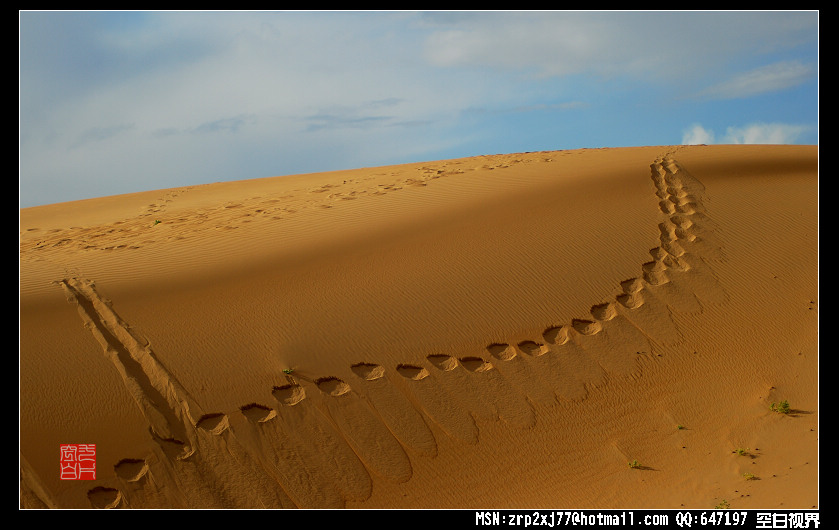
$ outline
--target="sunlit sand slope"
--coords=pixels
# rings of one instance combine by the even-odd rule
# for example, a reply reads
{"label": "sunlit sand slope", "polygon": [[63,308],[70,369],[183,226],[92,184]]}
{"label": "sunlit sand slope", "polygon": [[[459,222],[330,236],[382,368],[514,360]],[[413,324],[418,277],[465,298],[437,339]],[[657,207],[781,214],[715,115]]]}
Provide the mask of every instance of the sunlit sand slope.
{"label": "sunlit sand slope", "polygon": [[[818,154],[816,146],[657,146],[653,147],[522,153],[213,184],[21,209],[20,378],[21,506],[25,508],[359,508],[818,507]],[[63,443],[96,444],[96,480],[60,480],[59,447]],[[790,413],[769,410],[786,399]]]}

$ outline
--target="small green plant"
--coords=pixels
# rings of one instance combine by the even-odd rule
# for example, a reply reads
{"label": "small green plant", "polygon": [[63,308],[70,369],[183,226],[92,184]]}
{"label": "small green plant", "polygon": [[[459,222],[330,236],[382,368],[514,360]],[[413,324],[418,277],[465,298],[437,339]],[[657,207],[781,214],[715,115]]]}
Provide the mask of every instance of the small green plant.
{"label": "small green plant", "polygon": [[727,500],[723,499],[722,501],[715,506],[715,509],[728,509],[730,506]]}
{"label": "small green plant", "polygon": [[684,430],[685,428],[682,424],[678,424],[677,426],[676,424],[676,429],[679,430]]}
{"label": "small green plant", "polygon": [[791,411],[789,403],[786,399],[778,403],[773,402],[770,407],[771,411],[780,413],[785,414],[789,414]]}
{"label": "small green plant", "polygon": [[285,368],[287,369],[283,369],[282,372],[286,374],[291,374],[293,373],[293,369],[289,368]]}
{"label": "small green plant", "polygon": [[155,220],[153,224],[153,226],[154,226],[161,223],[161,221],[159,220]]}
{"label": "small green plant", "polygon": [[747,448],[737,448],[734,452],[739,455],[741,456],[745,456],[749,454],[749,449]]}
{"label": "small green plant", "polygon": [[754,474],[746,472],[746,473],[743,474],[743,477],[747,480],[756,480],[756,476]]}
{"label": "small green plant", "polygon": [[631,460],[633,461],[628,462],[628,466],[633,469],[639,469],[641,466],[637,459]]}

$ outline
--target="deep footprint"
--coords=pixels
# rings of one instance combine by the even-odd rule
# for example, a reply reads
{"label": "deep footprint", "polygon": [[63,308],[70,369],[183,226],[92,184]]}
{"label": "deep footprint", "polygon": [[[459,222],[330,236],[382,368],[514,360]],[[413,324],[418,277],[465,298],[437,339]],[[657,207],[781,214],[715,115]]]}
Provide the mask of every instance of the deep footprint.
{"label": "deep footprint", "polygon": [[399,364],[396,371],[404,378],[401,386],[406,393],[427,415],[434,422],[449,436],[465,443],[475,445],[478,440],[478,429],[472,416],[434,379],[424,367],[407,364]]}
{"label": "deep footprint", "polygon": [[385,423],[401,443],[408,448],[423,456],[437,456],[437,444],[432,432],[421,413],[407,397],[396,389],[386,376],[384,367],[371,363],[357,363],[352,366],[353,372],[364,381],[359,387],[359,391],[363,393]]}

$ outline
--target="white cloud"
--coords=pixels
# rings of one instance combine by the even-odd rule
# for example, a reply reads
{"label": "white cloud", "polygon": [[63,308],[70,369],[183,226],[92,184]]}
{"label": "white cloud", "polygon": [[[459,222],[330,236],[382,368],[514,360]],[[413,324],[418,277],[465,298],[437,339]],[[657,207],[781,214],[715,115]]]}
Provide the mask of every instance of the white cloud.
{"label": "white cloud", "polygon": [[698,124],[694,124],[690,129],[686,130],[683,134],[682,145],[714,144],[714,135],[713,131],[706,130],[705,128]]}
{"label": "white cloud", "polygon": [[793,144],[809,129],[805,126],[791,124],[771,123],[753,123],[742,127],[730,126],[726,128],[725,134],[721,136],[720,141],[715,141],[715,133],[699,124],[694,124],[683,133],[682,144],[689,145],[718,143],[723,144]]}
{"label": "white cloud", "polygon": [[808,129],[804,126],[787,124],[769,123],[756,123],[741,127],[728,127],[724,139],[724,143],[739,144],[788,144],[793,143]]}

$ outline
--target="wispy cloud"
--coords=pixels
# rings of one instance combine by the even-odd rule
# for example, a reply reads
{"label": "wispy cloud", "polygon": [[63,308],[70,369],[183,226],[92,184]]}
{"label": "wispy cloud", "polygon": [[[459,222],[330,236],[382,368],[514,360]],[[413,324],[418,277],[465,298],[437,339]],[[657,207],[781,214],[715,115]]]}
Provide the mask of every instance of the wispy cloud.
{"label": "wispy cloud", "polygon": [[[674,82],[683,79],[697,80],[743,57],[760,57],[772,51],[793,49],[814,38],[808,33],[817,19],[816,13],[727,12],[584,12],[547,11],[543,12],[504,12],[460,14],[454,17],[426,17],[429,33],[425,41],[425,56],[430,63],[441,67],[458,68],[488,67],[534,73],[537,77],[581,75],[614,78],[619,76],[644,77]],[[781,76],[777,71],[763,74]]]}
{"label": "wispy cloud", "polygon": [[[21,205],[43,204],[118,192],[169,187],[200,182],[356,167],[495,152],[602,145],[664,144],[695,111],[696,100],[674,99],[720,79],[715,97],[791,87],[817,72],[807,66],[817,62],[817,12],[567,12],[563,11],[417,12],[161,12],[22,12],[20,18],[20,161]],[[777,100],[771,108],[750,107],[748,115],[709,99],[701,111],[712,123],[784,122]],[[803,124],[816,122],[816,89],[793,101]],[[743,65],[772,64],[743,75],[731,71]],[[63,178],[64,186],[45,184]]]}
{"label": "wispy cloud", "polygon": [[[547,12],[543,13],[478,13],[458,17],[453,20],[434,18],[433,31],[425,38],[425,57],[433,65],[449,68],[469,68],[488,67],[532,72],[539,76],[554,76],[569,75],[596,70],[609,71],[616,67],[622,72],[632,54],[629,50],[643,44],[642,39],[632,39],[633,32],[626,26],[633,26],[632,22],[624,18],[622,26],[617,17],[604,16],[593,13]],[[621,39],[631,40],[628,46],[617,46]]]}
{"label": "wispy cloud", "polygon": [[202,134],[206,133],[227,132],[236,132],[244,125],[255,120],[255,116],[242,115],[234,117],[219,119],[203,123],[193,129],[191,132]]}
{"label": "wispy cloud", "polygon": [[[404,124],[415,125],[418,121],[409,119],[401,120],[403,111],[399,108],[406,100],[394,97],[363,101],[356,105],[330,105],[315,113],[303,117],[302,121],[306,124],[305,131],[312,132],[327,129],[333,130],[344,129],[368,129],[376,127],[390,127]],[[381,114],[384,109],[389,114]]]}
{"label": "wispy cloud", "polygon": [[348,128],[361,129],[389,123],[394,119],[390,116],[354,116],[330,114],[318,114],[309,116],[304,120],[309,123],[305,130],[312,132],[324,129],[336,130],[334,129]]}
{"label": "wispy cloud", "polygon": [[591,106],[587,103],[582,101],[567,101],[569,102],[555,103],[539,103],[528,105],[520,106],[513,109],[514,112],[552,111],[556,110],[563,111],[581,109]]}
{"label": "wispy cloud", "polygon": [[105,127],[93,127],[83,131],[69,147],[75,149],[90,143],[99,142],[113,138],[124,132],[135,128],[135,124],[121,124]]}
{"label": "wispy cloud", "polygon": [[164,138],[177,135],[181,133],[180,129],[173,127],[162,127],[164,128],[159,128],[152,131],[152,136],[156,138]]}
{"label": "wispy cloud", "polygon": [[724,99],[743,98],[793,88],[815,78],[816,72],[815,67],[796,61],[783,61],[757,68],[737,75],[721,83],[708,87],[696,96],[701,98]]}
{"label": "wispy cloud", "polygon": [[492,108],[486,107],[472,107],[463,110],[463,114],[480,115],[496,115],[520,113],[561,111],[566,111],[584,109],[590,107],[589,103],[582,101],[569,101],[558,103],[542,103],[538,102],[524,105],[508,106],[500,106]]}

